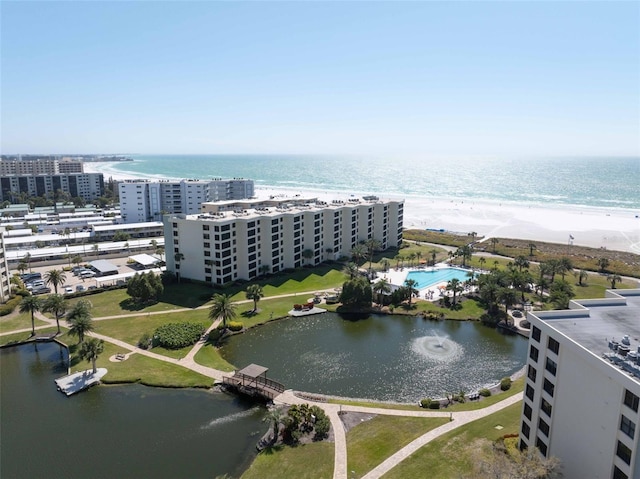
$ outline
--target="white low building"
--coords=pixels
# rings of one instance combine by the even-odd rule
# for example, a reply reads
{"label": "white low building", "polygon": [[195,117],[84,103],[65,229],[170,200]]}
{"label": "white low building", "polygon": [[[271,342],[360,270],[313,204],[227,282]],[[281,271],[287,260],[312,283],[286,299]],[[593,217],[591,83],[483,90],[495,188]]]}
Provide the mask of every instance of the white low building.
{"label": "white low building", "polygon": [[204,204],[202,215],[167,215],[163,218],[167,269],[178,276],[217,285],[226,284],[239,279],[249,280],[267,272],[278,272],[285,269],[317,264],[346,255],[360,242],[372,239],[379,241],[381,249],[399,246],[402,239],[403,201],[380,201],[377,197],[328,202],[313,199],[283,198],[266,202],[237,202],[233,210],[228,202],[222,209],[218,203]]}
{"label": "white low building", "polygon": [[520,437],[520,448],[537,447],[544,456],[555,456],[561,460],[564,478],[599,479],[606,478],[627,479],[640,477],[640,455],[637,450],[640,433],[640,308],[640,289],[626,290],[609,290],[603,299],[571,301],[569,310],[559,311],[529,312],[527,317],[531,324],[531,331]]}

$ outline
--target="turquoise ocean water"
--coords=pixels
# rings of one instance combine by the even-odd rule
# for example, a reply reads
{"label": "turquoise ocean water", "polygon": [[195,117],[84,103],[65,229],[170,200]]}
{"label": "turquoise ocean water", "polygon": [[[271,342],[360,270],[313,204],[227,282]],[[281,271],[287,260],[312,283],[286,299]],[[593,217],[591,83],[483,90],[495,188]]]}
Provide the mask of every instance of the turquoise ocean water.
{"label": "turquoise ocean water", "polygon": [[526,204],[569,206],[580,206],[640,210],[640,157],[610,158],[591,158],[429,159],[287,155],[131,155],[134,161],[99,165],[108,178],[109,173],[150,178],[183,178],[240,177],[254,179],[257,186],[346,193],[480,200]]}

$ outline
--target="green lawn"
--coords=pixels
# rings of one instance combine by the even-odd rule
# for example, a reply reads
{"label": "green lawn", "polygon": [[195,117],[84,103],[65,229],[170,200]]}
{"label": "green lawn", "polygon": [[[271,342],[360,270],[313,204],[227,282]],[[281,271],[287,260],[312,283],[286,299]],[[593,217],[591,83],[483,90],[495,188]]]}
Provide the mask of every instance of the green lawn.
{"label": "green lawn", "polygon": [[394,453],[409,443],[427,432],[448,422],[449,418],[422,418],[387,416],[380,415],[353,428],[347,434],[348,468],[350,479],[361,477],[378,465]]}
{"label": "green lawn", "polygon": [[[427,477],[446,479],[457,479],[461,477],[470,477],[473,470],[473,458],[477,457],[479,440],[495,441],[506,434],[518,433],[520,422],[522,404],[519,402],[496,413],[468,424],[450,432],[434,440],[400,463],[388,473],[384,475],[384,479],[415,479]],[[502,425],[502,429],[495,428]],[[429,475],[424,476],[427,470]]]}
{"label": "green lawn", "polygon": [[[0,317],[0,332],[3,333],[26,328],[31,328],[31,317],[30,313],[21,313],[16,316],[10,317],[6,316],[4,317]],[[37,328],[37,326],[46,324],[45,322],[35,318],[35,324]]]}
{"label": "green lawn", "polygon": [[195,362],[204,366],[228,372],[234,371],[236,368],[223,359],[219,353],[218,349],[213,344],[207,344],[202,347],[194,357]]}
{"label": "green lawn", "polygon": [[267,478],[290,479],[329,479],[333,478],[334,460],[334,443],[318,442],[294,447],[282,446],[265,450],[258,455],[248,470],[242,475],[240,479],[262,479]]}
{"label": "green lawn", "polygon": [[[28,340],[31,336],[31,331],[26,332],[17,333],[0,336],[0,346],[18,343]],[[58,328],[54,327],[45,328],[36,330],[36,334],[44,334],[56,332]]]}

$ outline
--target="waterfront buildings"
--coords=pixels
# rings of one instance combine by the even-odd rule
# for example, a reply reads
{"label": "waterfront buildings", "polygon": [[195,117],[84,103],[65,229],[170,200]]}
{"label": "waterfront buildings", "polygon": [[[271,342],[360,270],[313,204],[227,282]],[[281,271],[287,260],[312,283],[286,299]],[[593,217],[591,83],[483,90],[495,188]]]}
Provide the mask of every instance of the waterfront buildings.
{"label": "waterfront buildings", "polygon": [[325,202],[314,198],[276,198],[203,204],[201,215],[165,215],[163,219],[167,268],[178,276],[220,286],[239,279],[249,280],[268,272],[277,272],[306,265],[315,265],[347,255],[360,242],[372,239],[379,241],[381,249],[399,246],[402,239],[404,201],[382,201],[375,197],[352,198],[346,201]]}
{"label": "waterfront buildings", "polygon": [[7,258],[5,252],[4,236],[5,232],[5,228],[0,227],[0,302],[4,303],[4,302],[8,300],[10,295],[10,285],[9,270],[7,262]]}
{"label": "waterfront buildings", "polygon": [[531,328],[520,436],[520,448],[537,447],[544,456],[554,456],[560,458],[564,477],[629,479],[640,477],[640,455],[638,449],[640,433],[640,309],[640,289],[626,290],[609,290],[603,299],[571,301],[569,310],[527,313]]}
{"label": "waterfront buildings", "polygon": [[133,222],[160,221],[163,214],[192,214],[199,213],[204,202],[250,198],[254,195],[254,181],[235,177],[234,179],[188,180],[172,181],[128,180],[118,183],[121,213],[123,220],[128,223]]}
{"label": "waterfront buildings", "polygon": [[58,190],[68,194],[72,197],[82,198],[85,202],[90,202],[104,195],[104,186],[103,173],[75,173],[57,174],[43,173],[41,174],[15,175],[0,175],[0,201],[8,201],[13,202],[23,194],[30,196],[39,196],[53,199]]}
{"label": "waterfront buildings", "polygon": [[59,174],[82,173],[84,172],[82,160],[67,158],[60,159],[53,157],[47,157],[39,158],[35,157],[30,159],[16,159],[18,158],[8,159],[4,158],[0,160],[0,176],[18,175],[18,176],[41,175],[54,175]]}

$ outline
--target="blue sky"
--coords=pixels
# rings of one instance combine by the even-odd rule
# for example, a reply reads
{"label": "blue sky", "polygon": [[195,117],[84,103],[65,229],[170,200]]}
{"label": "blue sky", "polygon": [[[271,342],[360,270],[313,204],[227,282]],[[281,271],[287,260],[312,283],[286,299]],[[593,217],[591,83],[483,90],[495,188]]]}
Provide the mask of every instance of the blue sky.
{"label": "blue sky", "polygon": [[307,153],[457,156],[562,155],[640,155],[640,2],[630,2],[205,2],[1,2],[1,153],[76,153],[97,152],[162,153]]}

